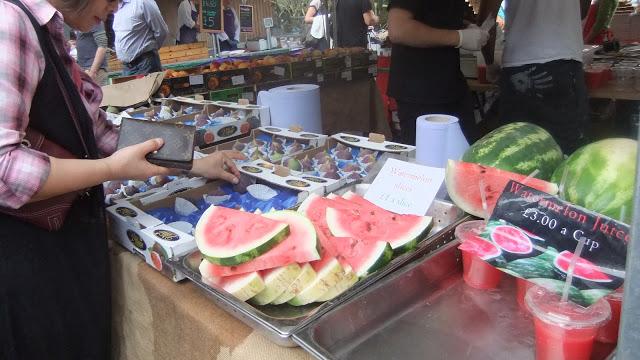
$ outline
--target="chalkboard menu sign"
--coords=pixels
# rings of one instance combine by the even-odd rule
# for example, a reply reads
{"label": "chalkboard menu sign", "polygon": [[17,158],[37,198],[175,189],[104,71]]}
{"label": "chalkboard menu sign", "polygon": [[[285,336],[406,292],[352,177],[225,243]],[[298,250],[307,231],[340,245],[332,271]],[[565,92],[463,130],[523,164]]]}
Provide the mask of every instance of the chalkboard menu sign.
{"label": "chalkboard menu sign", "polygon": [[239,5],[239,11],[240,31],[245,33],[249,33],[253,32],[253,6],[249,5]]}
{"label": "chalkboard menu sign", "polygon": [[206,32],[219,32],[223,30],[222,17],[222,11],[221,0],[201,0],[201,4],[200,27],[201,31]]}

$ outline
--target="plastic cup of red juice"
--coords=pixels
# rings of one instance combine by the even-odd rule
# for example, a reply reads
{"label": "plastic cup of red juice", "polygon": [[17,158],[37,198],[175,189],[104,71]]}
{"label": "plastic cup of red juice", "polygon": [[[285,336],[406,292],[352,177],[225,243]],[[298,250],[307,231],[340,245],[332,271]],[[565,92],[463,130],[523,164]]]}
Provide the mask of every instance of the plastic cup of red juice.
{"label": "plastic cup of red juice", "polygon": [[534,285],[533,283],[522,278],[517,277],[516,280],[517,290],[516,295],[516,299],[520,309],[526,312],[530,311],[526,308],[525,300],[525,296],[528,289]]}
{"label": "plastic cup of red juice", "polygon": [[[480,220],[462,223],[455,230],[456,237],[461,241],[460,250],[462,251],[463,271],[463,278],[467,285],[477,289],[492,289],[498,286],[503,274],[503,272],[489,264],[476,254],[483,252],[482,246],[486,245],[487,241],[479,237],[479,233],[485,228],[485,221]],[[488,246],[494,246],[489,243]]]}
{"label": "plastic cup of red juice", "polygon": [[621,288],[605,297],[605,299],[609,304],[611,308],[611,319],[599,329],[596,340],[603,343],[617,343],[620,321],[623,292]]}
{"label": "plastic cup of red juice", "polygon": [[592,352],[594,341],[599,328],[611,317],[611,310],[608,302],[603,299],[586,308],[571,302],[561,302],[559,295],[539,286],[533,286],[526,293],[525,302],[534,318],[536,345],[536,360],[589,360]]}

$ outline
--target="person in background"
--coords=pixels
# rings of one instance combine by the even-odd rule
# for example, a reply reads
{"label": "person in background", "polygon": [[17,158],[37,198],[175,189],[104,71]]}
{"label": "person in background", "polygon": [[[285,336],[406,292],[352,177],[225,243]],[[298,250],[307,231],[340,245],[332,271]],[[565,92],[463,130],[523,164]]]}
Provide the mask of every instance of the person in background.
{"label": "person in background", "polygon": [[[66,52],[62,29],[63,21],[76,30],[88,32],[118,8],[118,2],[113,0],[8,0],[0,2],[0,9],[3,19],[0,23],[0,47],[4,53],[0,60],[0,151],[0,360],[38,359],[81,359],[110,360],[111,307],[110,272],[104,208],[103,182],[116,179],[147,179],[151,176],[175,174],[173,170],[150,164],[144,157],[164,145],[162,139],[153,139],[115,151],[119,135],[99,107],[102,99],[102,91]],[[57,195],[78,193],[59,231],[33,225],[7,212],[48,198],[54,206]],[[192,174],[237,183],[239,174],[232,158],[244,158],[238,152],[218,152],[194,161]],[[76,159],[56,157],[38,150],[37,145],[26,141],[25,134],[37,129],[48,139],[75,155]],[[68,94],[69,105],[60,93]],[[72,117],[76,118],[78,127],[74,126]]]}
{"label": "person in background", "polygon": [[107,40],[108,48],[112,50],[112,52],[115,47],[115,34],[113,28],[114,14],[109,14],[106,19],[105,18],[104,24]]}
{"label": "person in background", "polygon": [[162,71],[162,68],[158,51],[163,44],[168,34],[168,29],[155,0],[121,0],[113,24],[115,35],[115,48],[118,59],[122,61],[124,68],[123,75],[147,74],[148,73]]}
{"label": "person in background", "polygon": [[236,11],[231,5],[231,0],[223,0],[223,17],[224,31],[216,34],[217,37],[220,43],[220,50],[223,51],[236,50],[240,37],[240,31],[239,20]]}
{"label": "person in background", "polygon": [[98,85],[102,86],[106,85],[108,76],[107,71],[107,60],[106,56],[107,46],[107,39],[103,22],[93,28],[88,32],[76,31],[77,37],[76,43],[77,55],[77,61],[80,66]]}
{"label": "person in background", "polygon": [[464,0],[423,0],[419,1],[407,0],[391,0],[389,4],[389,16],[388,21],[389,37],[392,43],[392,53],[388,94],[396,100],[401,129],[397,141],[407,144],[415,145],[417,117],[427,114],[448,114],[458,118],[463,132],[468,142],[473,144],[480,136],[475,120],[471,95],[465,78],[460,69],[460,56],[459,49],[477,51],[485,44],[489,36],[488,32],[475,26],[464,28],[463,19],[466,4]]}
{"label": "person in background", "polygon": [[324,50],[330,48],[329,39],[328,41],[330,32],[328,26],[326,6],[324,8],[323,5],[322,0],[312,0],[310,3],[304,18],[304,22],[307,24],[311,24],[309,34],[305,40],[305,46],[320,50]]}
{"label": "person in background", "polygon": [[[562,1],[550,0],[507,0],[505,10],[505,39],[500,76],[500,123],[520,121],[530,122],[538,125],[550,132],[566,154],[570,154],[587,141],[586,132],[589,125],[588,95],[584,79],[582,56],[583,45],[581,19],[586,16],[590,0],[566,0]],[[495,65],[493,41],[489,41],[483,52],[487,68],[488,79],[496,78],[498,69]],[[483,22],[489,15],[496,16],[501,0],[482,0],[477,23]]]}
{"label": "person in background", "polygon": [[337,31],[337,46],[342,47],[367,47],[367,27],[377,25],[379,21],[378,16],[373,12],[370,0],[341,0],[337,2],[336,9]]}
{"label": "person in background", "polygon": [[178,29],[177,44],[188,44],[197,42],[198,25],[198,13],[194,4],[191,0],[182,0],[179,6],[177,22]]}

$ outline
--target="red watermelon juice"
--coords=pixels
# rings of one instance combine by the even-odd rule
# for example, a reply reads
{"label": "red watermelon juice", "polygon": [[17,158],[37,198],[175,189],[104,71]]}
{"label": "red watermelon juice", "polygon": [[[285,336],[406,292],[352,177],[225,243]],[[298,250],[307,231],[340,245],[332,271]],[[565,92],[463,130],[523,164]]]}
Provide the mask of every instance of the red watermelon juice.
{"label": "red watermelon juice", "polygon": [[459,248],[462,252],[463,272],[463,278],[466,284],[477,289],[492,289],[498,286],[502,277],[503,272],[494,267],[485,261],[485,258],[493,256],[494,245],[481,238],[477,235],[484,229],[485,222],[481,220],[462,223],[455,229],[455,235],[462,243]]}
{"label": "red watermelon juice", "polygon": [[590,360],[594,341],[599,328],[611,317],[611,310],[608,301],[602,300],[586,308],[571,302],[561,302],[559,295],[538,286],[533,286],[526,292],[525,303],[534,317],[536,345],[536,360]]}
{"label": "red watermelon juice", "polygon": [[523,311],[528,312],[525,302],[525,297],[527,290],[533,286],[534,284],[527,280],[522,278],[516,277],[516,299],[520,309]]}
{"label": "red watermelon juice", "polygon": [[611,308],[611,318],[606,324],[602,326],[598,332],[596,339],[598,342],[607,343],[617,343],[620,321],[623,293],[621,289],[620,289],[608,295],[608,296],[604,298],[608,301]]}

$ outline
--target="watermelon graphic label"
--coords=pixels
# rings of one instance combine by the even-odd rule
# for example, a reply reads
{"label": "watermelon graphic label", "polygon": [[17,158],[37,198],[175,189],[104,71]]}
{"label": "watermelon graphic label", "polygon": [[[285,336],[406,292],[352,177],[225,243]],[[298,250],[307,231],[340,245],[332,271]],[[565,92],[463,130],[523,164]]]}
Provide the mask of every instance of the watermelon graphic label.
{"label": "watermelon graphic label", "polygon": [[584,249],[575,259],[576,263],[572,279],[572,300],[586,306],[590,305],[606,294],[620,287],[624,281],[627,246],[629,239],[629,226],[601,214],[593,212],[517,182],[511,180],[505,187],[481,237],[495,244],[502,252],[505,261],[491,263],[495,266],[512,275],[527,279],[536,283],[554,284],[553,288],[560,291],[567,278],[568,265],[574,257],[579,240],[584,239]]}

